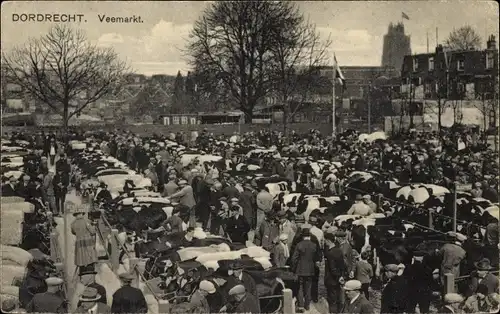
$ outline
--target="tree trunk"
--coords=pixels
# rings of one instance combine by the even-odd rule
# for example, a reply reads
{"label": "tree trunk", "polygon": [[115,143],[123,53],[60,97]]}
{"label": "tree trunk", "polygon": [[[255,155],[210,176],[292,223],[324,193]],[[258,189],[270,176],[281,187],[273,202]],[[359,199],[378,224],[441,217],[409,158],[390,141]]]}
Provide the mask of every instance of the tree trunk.
{"label": "tree trunk", "polygon": [[441,116],[442,114],[442,106],[441,99],[438,99],[438,128],[439,136],[441,139],[442,122]]}
{"label": "tree trunk", "polygon": [[289,108],[287,103],[283,99],[283,135],[285,136],[287,145],[289,143],[288,136],[289,129],[288,126],[288,122]]}
{"label": "tree trunk", "polygon": [[242,110],[244,114],[244,120],[245,124],[250,124],[252,123],[253,115],[253,110],[243,109]]}
{"label": "tree trunk", "polygon": [[65,146],[68,144],[68,135],[69,117],[69,104],[64,104],[63,119],[63,142]]}

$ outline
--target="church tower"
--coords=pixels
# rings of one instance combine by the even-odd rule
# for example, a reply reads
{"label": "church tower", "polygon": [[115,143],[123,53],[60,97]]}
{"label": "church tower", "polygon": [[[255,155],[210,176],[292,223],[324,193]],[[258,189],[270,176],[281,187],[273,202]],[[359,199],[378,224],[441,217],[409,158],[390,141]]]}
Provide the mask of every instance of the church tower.
{"label": "church tower", "polygon": [[410,36],[405,35],[404,27],[403,23],[399,23],[395,25],[391,23],[388,29],[388,33],[384,37],[383,46],[382,63],[382,67],[393,67],[397,72],[401,72],[402,63],[405,55],[411,55]]}

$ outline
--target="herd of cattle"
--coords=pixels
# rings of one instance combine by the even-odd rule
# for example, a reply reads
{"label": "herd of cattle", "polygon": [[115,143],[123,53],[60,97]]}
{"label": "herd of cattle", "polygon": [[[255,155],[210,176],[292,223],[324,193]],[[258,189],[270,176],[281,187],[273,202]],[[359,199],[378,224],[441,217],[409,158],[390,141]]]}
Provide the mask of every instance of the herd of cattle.
{"label": "herd of cattle", "polygon": [[[376,252],[377,260],[373,262],[378,266],[389,264],[410,264],[414,250],[426,251],[425,263],[434,269],[440,269],[441,258],[437,253],[444,244],[456,240],[448,234],[453,228],[453,216],[456,208],[456,231],[468,236],[463,246],[468,255],[461,268],[461,273],[467,276],[474,268],[474,263],[489,255],[482,242],[486,225],[498,217],[498,206],[485,199],[475,198],[468,192],[454,192],[443,187],[424,183],[402,186],[397,181],[375,172],[362,172],[343,169],[347,175],[341,179],[341,195],[327,197],[313,194],[287,179],[271,175],[269,164],[276,155],[286,159],[286,155],[273,147],[246,147],[241,160],[227,160],[220,156],[186,148],[173,141],[166,141],[161,145],[180,155],[182,164],[187,165],[195,159],[206,167],[228,172],[234,177],[242,176],[263,182],[283,210],[289,211],[308,220],[315,215],[319,226],[333,217],[335,225],[346,224],[351,233],[354,248],[358,251],[372,250]],[[180,247],[184,233],[163,234],[157,239],[148,239],[147,230],[156,229],[172,214],[173,208],[169,199],[151,190],[151,180],[132,170],[124,163],[113,157],[104,155],[92,141],[80,142],[73,141],[71,145],[73,152],[72,162],[89,179],[83,183],[96,193],[100,182],[105,182],[113,200],[93,207],[100,208],[107,223],[100,223],[104,236],[109,235],[110,227],[116,228],[123,232],[119,237],[121,244],[134,243],[135,256],[147,259],[144,276],[163,295],[169,299],[182,302],[193,293],[202,279],[213,269],[221,287],[227,278],[230,263],[236,259],[242,262],[246,271],[255,279],[263,313],[277,312],[280,308],[281,300],[261,298],[281,294],[282,288],[295,286],[295,275],[287,268],[277,268],[272,266],[269,252],[258,246],[234,244],[225,238],[208,234],[199,228],[195,229],[195,239],[192,247]],[[2,142],[2,152],[11,151],[2,157],[2,176],[3,182],[12,176],[19,178],[23,175],[21,151],[27,151],[26,143],[12,143]],[[369,194],[378,204],[378,212],[367,217],[346,215],[356,194]],[[299,160],[310,167],[315,174],[324,179],[331,174],[336,174],[344,165],[326,160],[314,160],[307,156],[300,156]],[[41,245],[28,238],[22,247],[27,250]],[[132,182],[132,191],[124,193],[124,187]],[[187,225],[190,216],[181,216]],[[158,145],[158,141],[149,141],[149,145]],[[426,228],[431,218],[433,228]],[[32,222],[25,222],[28,231]],[[141,208],[131,205],[138,202]],[[135,236],[128,240],[126,234]],[[24,239],[30,235],[27,230]],[[121,256],[122,263],[127,258]]]}

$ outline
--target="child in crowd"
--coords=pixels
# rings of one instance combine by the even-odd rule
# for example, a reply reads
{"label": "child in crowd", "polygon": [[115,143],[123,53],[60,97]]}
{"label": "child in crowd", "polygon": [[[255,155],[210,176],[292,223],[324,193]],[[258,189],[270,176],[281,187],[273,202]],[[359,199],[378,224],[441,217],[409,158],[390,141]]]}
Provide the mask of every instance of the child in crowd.
{"label": "child in crowd", "polygon": [[367,299],[369,300],[369,287],[374,274],[373,273],[373,269],[371,265],[368,261],[370,255],[368,251],[365,251],[361,253],[359,262],[357,260],[355,271],[355,279],[362,283],[362,287],[361,289]]}

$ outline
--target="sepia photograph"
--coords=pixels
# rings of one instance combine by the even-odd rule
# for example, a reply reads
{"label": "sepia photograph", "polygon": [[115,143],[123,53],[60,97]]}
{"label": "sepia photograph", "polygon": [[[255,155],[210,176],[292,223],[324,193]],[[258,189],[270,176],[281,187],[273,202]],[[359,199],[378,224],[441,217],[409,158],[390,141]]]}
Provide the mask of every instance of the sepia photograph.
{"label": "sepia photograph", "polygon": [[156,314],[257,313],[279,314],[498,313],[500,309],[499,179],[499,4],[495,1],[360,1],[6,1],[1,3],[1,109],[0,308],[2,313]]}

